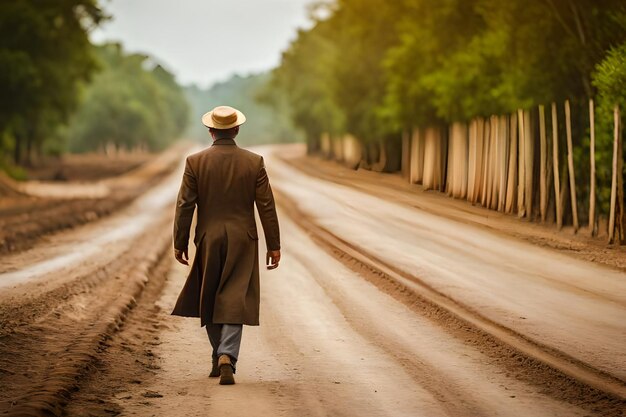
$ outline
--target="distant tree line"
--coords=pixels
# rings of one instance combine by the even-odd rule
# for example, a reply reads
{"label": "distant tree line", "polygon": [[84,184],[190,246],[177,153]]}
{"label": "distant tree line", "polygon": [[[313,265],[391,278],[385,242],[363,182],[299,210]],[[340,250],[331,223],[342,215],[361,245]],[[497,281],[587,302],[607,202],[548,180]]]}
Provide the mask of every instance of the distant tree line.
{"label": "distant tree line", "polygon": [[281,65],[274,71],[272,85],[287,96],[295,124],[305,132],[310,151],[319,149],[321,135],[354,135],[367,152],[388,143],[400,146],[402,132],[417,126],[445,126],[455,122],[467,122],[476,117],[514,113],[518,109],[529,109],[555,101],[562,104],[567,98],[572,103],[573,127],[577,177],[583,181],[589,178],[589,161],[588,100],[594,97],[596,104],[596,153],[599,197],[605,208],[610,191],[613,136],[613,108],[617,103],[626,114],[626,2],[619,0],[403,0],[385,2],[374,0],[335,0],[317,3],[313,28],[301,31],[283,55]]}
{"label": "distant tree line", "polygon": [[70,146],[76,150],[92,150],[100,148],[106,143],[127,147],[143,146],[157,150],[181,132],[186,123],[187,106],[181,91],[170,74],[144,56],[124,54],[119,46],[109,45],[95,48],[89,41],[89,32],[107,19],[97,0],[23,0],[0,2],[0,166],[10,160],[17,164],[30,164],[33,157],[47,152],[62,153]]}
{"label": "distant tree line", "polygon": [[281,90],[273,89],[269,82],[272,74],[265,72],[246,76],[234,75],[225,81],[216,83],[207,89],[192,85],[185,88],[185,93],[192,109],[187,135],[199,141],[204,142],[210,140],[207,128],[202,125],[201,120],[202,115],[213,108],[220,105],[229,105],[241,110],[247,117],[247,121],[240,131],[237,140],[240,145],[251,145],[269,143],[277,143],[296,142],[302,140],[302,132],[295,128],[291,119],[287,99]]}

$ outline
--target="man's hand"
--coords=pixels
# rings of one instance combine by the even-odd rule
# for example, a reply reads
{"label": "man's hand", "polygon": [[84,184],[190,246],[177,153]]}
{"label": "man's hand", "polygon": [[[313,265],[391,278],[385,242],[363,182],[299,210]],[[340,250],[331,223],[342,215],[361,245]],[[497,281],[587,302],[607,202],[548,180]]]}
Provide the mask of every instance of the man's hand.
{"label": "man's hand", "polygon": [[174,249],[174,255],[177,261],[184,265],[189,265],[188,260],[189,259],[188,255],[188,251],[187,249],[183,250]]}
{"label": "man's hand", "polygon": [[276,250],[272,251],[268,251],[266,257],[266,266],[268,270],[271,270],[276,268],[279,266],[279,262],[281,257],[281,253],[280,250]]}

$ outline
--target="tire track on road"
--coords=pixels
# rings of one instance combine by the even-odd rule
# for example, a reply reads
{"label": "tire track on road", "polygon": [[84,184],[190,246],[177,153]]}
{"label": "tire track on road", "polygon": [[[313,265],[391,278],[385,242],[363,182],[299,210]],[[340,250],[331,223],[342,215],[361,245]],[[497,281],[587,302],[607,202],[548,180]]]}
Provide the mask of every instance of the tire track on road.
{"label": "tire track on road", "polygon": [[278,204],[292,221],[308,232],[317,243],[351,269],[421,314],[433,319],[459,338],[477,346],[505,368],[516,374],[518,378],[531,383],[552,396],[595,411],[600,410],[603,416],[619,416],[626,405],[626,385],[620,380],[553,349],[549,349],[511,330],[486,319],[471,309],[439,293],[415,277],[398,270],[338,237],[316,223],[285,194],[275,189]]}

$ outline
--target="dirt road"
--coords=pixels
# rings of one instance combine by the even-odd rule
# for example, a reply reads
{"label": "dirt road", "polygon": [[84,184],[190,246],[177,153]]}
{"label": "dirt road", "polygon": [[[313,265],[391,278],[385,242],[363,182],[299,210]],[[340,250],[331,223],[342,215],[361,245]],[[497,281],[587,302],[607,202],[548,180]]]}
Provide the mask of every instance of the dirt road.
{"label": "dirt road", "polygon": [[496,322],[626,381],[626,322],[626,273],[607,268],[525,243],[502,237],[478,227],[453,221],[428,213],[416,210],[342,186],[321,181],[303,174],[279,159],[269,157],[277,189],[288,195],[303,213],[337,236],[416,277],[439,292]]}
{"label": "dirt road", "polygon": [[[262,272],[261,327],[246,327],[235,386],[224,387],[208,377],[211,350],[205,333],[197,320],[169,316],[188,269],[170,261],[169,224],[179,171],[115,218],[106,219],[60,235],[26,253],[3,258],[4,274],[0,274],[0,311],[4,320],[1,338],[0,383],[10,388],[1,395],[2,412],[17,415],[20,409],[41,410],[41,401],[52,415],[231,416],[622,416],[626,402],[619,392],[626,374],[626,278],[623,272],[576,259],[472,226],[428,213],[351,188],[308,176],[272,155],[275,148],[263,148],[272,181],[279,196],[283,257],[279,270]],[[524,341],[532,348],[571,367],[572,374],[538,358],[515,344]],[[576,367],[584,367],[591,382],[577,380]],[[125,312],[116,316],[110,307],[120,300]],[[67,361],[82,364],[80,370],[66,371]],[[83,255],[67,262],[75,245]],[[103,322],[112,324],[91,334],[88,330]],[[88,339],[81,345],[69,329]],[[143,283],[137,287],[123,285],[126,281]],[[618,392],[598,390],[596,383]]]}
{"label": "dirt road", "polygon": [[[158,305],[162,307],[160,321],[169,327],[160,333],[160,344],[151,351],[160,358],[158,371],[142,384],[129,384],[116,394],[114,401],[123,415],[183,416],[187,415],[268,416],[280,415],[289,416],[472,416],[519,415],[532,416],[555,415],[570,416],[587,415],[588,411],[538,393],[536,387],[519,381],[473,347],[454,337],[431,320],[420,316],[360,277],[323,251],[283,213],[281,217],[284,236],[284,262],[277,271],[263,273],[262,324],[259,328],[245,327],[236,387],[223,387],[207,377],[210,353],[206,335],[196,321],[167,316],[183,282],[186,269],[175,265]],[[146,393],[153,397],[146,402]]]}

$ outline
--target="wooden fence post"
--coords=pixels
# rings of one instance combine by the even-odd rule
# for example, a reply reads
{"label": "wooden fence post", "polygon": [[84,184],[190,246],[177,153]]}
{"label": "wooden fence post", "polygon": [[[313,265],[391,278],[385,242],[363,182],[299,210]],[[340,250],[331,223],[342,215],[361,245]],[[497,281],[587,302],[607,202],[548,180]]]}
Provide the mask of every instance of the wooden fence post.
{"label": "wooden fence post", "polygon": [[470,159],[473,161],[473,166],[470,171],[473,176],[473,182],[471,186],[472,193],[471,198],[472,203],[476,203],[480,200],[483,176],[484,154],[484,148],[485,144],[483,135],[484,127],[484,119],[480,118],[473,119],[473,129],[471,130],[470,141],[470,151],[474,150],[473,158]]}
{"label": "wooden fence post", "polygon": [[614,243],[615,233],[616,204],[618,183],[618,174],[621,175],[618,171],[618,158],[622,155],[618,155],[619,151],[619,135],[620,113],[618,105],[614,106],[614,142],[613,151],[612,172],[611,193],[608,230],[608,243]]}
{"label": "wooden fence post", "polygon": [[525,191],[526,217],[532,221],[533,184],[533,166],[534,160],[533,156],[534,152],[534,143],[531,128],[531,119],[529,110],[524,110],[524,140],[525,154],[524,158],[525,164]]}
{"label": "wooden fence post", "polygon": [[411,129],[404,129],[402,133],[401,163],[401,171],[402,175],[406,180],[410,182],[410,167],[412,162],[410,157],[411,135]]}
{"label": "wooden fence post", "polygon": [[439,187],[441,175],[441,142],[438,128],[430,127],[425,130],[424,153],[424,163],[423,178],[422,182],[425,190],[438,189]]}
{"label": "wooden fence post", "polygon": [[448,174],[450,177],[449,184],[451,188],[452,196],[456,198],[466,198],[467,194],[468,174],[468,136],[467,127],[466,123],[456,122],[451,125],[450,131],[449,150],[450,158],[447,160],[454,165],[448,167]]}
{"label": "wooden fence post", "polygon": [[498,129],[496,116],[491,115],[489,119],[490,129],[489,141],[490,145],[489,150],[488,164],[489,164],[488,170],[487,193],[488,191],[487,200],[487,208],[492,209],[497,208],[496,181],[496,176],[497,174],[496,169],[497,139]]}
{"label": "wooden fence post", "polygon": [[467,200],[473,202],[474,200],[476,180],[477,156],[477,146],[478,146],[476,138],[477,128],[477,123],[476,118],[470,121],[468,134],[468,185]]}
{"label": "wooden fence post", "polygon": [[556,217],[557,229],[561,230],[562,224],[562,211],[560,195],[560,180],[559,176],[560,174],[559,165],[558,134],[558,129],[557,108],[556,103],[552,102],[552,126],[553,148],[553,169],[554,181],[555,197]]}
{"label": "wooden fence post", "polygon": [[449,197],[453,197],[453,191],[454,177],[453,173],[454,169],[454,161],[451,160],[454,158],[455,147],[454,140],[454,136],[452,132],[454,122],[453,124],[448,126],[447,129],[448,133],[447,138],[448,145],[447,150],[447,154],[444,156],[447,160],[446,167],[447,172],[445,178],[445,184],[443,189]]}
{"label": "wooden fence post", "polygon": [[596,197],[595,193],[596,183],[595,151],[595,131],[594,102],[592,98],[589,101],[590,134],[590,191],[589,214],[589,232],[592,237],[596,234],[595,227],[595,215]]}
{"label": "wooden fence post", "polygon": [[499,175],[500,165],[499,157],[501,150],[500,137],[502,133],[500,128],[499,117],[497,116],[493,116],[492,122],[494,130],[493,141],[494,139],[493,158],[493,172],[492,195],[492,200],[491,209],[498,210],[500,192],[499,187],[500,173]]}
{"label": "wooden fence post", "polygon": [[480,196],[481,200],[481,204],[485,207],[487,207],[488,185],[489,168],[490,144],[490,132],[491,126],[486,118],[483,125],[483,155],[481,175],[482,177],[482,183]]}
{"label": "wooden fence post", "polygon": [[343,135],[343,147],[344,163],[352,169],[357,169],[359,165],[363,158],[363,147],[361,143],[353,136],[349,134]]}
{"label": "wooden fence post", "polygon": [[567,137],[567,145],[568,161],[569,175],[570,193],[572,210],[574,231],[576,232],[579,228],[576,196],[575,179],[572,139],[570,105],[569,100],[565,100],[566,129]]}
{"label": "wooden fence post", "polygon": [[543,105],[539,105],[539,110],[540,143],[540,213],[542,222],[545,222],[547,209],[547,148],[546,137],[545,114],[545,109]]}
{"label": "wooden fence post", "polygon": [[626,237],[625,223],[626,219],[626,210],[624,197],[623,164],[623,150],[622,127],[621,119],[620,117],[618,133],[618,150],[617,154],[618,158],[617,165],[617,183],[616,187],[617,191],[616,202],[617,200],[616,215],[617,241],[619,245]]}
{"label": "wooden fence post", "polygon": [[498,117],[499,129],[499,137],[498,142],[500,147],[498,156],[499,160],[499,185],[498,183],[499,193],[498,210],[504,212],[505,210],[507,185],[508,163],[509,142],[508,121],[508,117],[506,115]]}
{"label": "wooden fence post", "polygon": [[520,109],[518,112],[518,167],[518,217],[524,217],[526,213],[525,208],[525,167],[526,167],[525,160],[525,137],[524,112]]}
{"label": "wooden fence post", "polygon": [[436,189],[441,192],[445,191],[445,176],[446,165],[448,150],[446,132],[447,128],[440,127],[436,129],[436,139],[437,159],[436,163],[437,167],[436,175],[437,183]]}
{"label": "wooden fence post", "polygon": [[517,179],[517,115],[514,113],[510,115],[509,131],[510,133],[510,146],[507,181],[506,200],[505,209],[507,213],[513,213],[515,204]]}
{"label": "wooden fence post", "polygon": [[412,136],[410,142],[410,155],[409,174],[411,183],[420,183],[422,182],[424,167],[424,139],[423,130],[417,127],[413,127]]}

